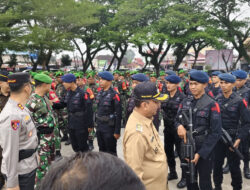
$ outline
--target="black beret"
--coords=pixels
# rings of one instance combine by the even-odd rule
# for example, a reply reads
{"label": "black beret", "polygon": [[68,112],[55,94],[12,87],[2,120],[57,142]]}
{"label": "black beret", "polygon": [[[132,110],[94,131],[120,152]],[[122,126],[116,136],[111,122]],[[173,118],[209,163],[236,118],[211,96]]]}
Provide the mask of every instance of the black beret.
{"label": "black beret", "polygon": [[8,82],[10,85],[13,84],[18,84],[22,85],[22,84],[30,82],[30,75],[28,73],[18,72],[20,73],[15,73],[8,76]]}

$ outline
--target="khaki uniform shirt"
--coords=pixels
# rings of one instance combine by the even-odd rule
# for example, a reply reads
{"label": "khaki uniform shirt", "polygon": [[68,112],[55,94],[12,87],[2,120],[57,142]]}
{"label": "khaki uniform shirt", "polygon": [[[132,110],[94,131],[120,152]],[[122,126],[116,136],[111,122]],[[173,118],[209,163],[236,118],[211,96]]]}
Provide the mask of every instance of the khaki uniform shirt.
{"label": "khaki uniform shirt", "polygon": [[140,114],[134,110],[130,116],[127,123],[124,136],[123,143],[123,148],[124,156],[126,163],[130,166],[143,182],[147,190],[168,190],[167,181],[167,176],[168,170],[167,161],[163,145],[160,139],[159,135],[154,126],[152,120],[145,117]]}
{"label": "khaki uniform shirt", "polygon": [[3,149],[2,173],[7,176],[7,188],[12,188],[19,185],[18,179],[18,175],[28,174],[37,168],[38,162],[37,153],[34,153],[31,157],[24,159],[19,162],[19,151],[27,149],[36,149],[38,145],[37,132],[34,124],[27,109],[10,98],[9,99],[5,106],[0,115],[0,144]]}

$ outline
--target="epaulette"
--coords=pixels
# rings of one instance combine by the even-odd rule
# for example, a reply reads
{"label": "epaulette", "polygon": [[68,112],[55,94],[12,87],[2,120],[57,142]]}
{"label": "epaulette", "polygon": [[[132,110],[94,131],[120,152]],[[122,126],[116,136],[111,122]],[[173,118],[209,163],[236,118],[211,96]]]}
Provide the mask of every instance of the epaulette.
{"label": "epaulette", "polygon": [[25,108],[21,105],[23,104],[18,104],[18,107],[22,110]]}

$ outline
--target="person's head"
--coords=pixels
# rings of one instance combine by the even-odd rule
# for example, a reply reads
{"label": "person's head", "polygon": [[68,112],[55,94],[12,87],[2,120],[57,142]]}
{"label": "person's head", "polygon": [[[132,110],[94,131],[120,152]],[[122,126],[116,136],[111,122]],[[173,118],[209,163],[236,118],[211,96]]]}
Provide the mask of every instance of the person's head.
{"label": "person's head", "polygon": [[247,80],[247,73],[245,71],[241,70],[236,70],[238,71],[233,71],[232,74],[233,75],[236,77],[236,81],[235,84],[236,88],[240,88],[245,85],[245,84]]}
{"label": "person's head", "polygon": [[154,73],[150,75],[150,81],[154,83],[157,81],[157,75]]}
{"label": "person's head", "polygon": [[65,158],[51,166],[51,167],[47,174],[44,178],[41,183],[40,190],[104,190],[146,190],[143,184],[139,178],[127,164],[120,159],[110,154],[99,152],[90,152],[80,153],[80,152],[75,155],[69,158]]}
{"label": "person's head", "polygon": [[91,73],[90,73],[86,76],[87,80],[87,83],[90,84],[95,84],[95,73],[93,72]]}
{"label": "person's head", "polygon": [[124,75],[120,75],[119,80],[122,81],[125,79]]}
{"label": "person's head", "polygon": [[176,75],[175,71],[169,70],[166,71],[166,76],[175,75]]}
{"label": "person's head", "polygon": [[77,77],[76,80],[77,87],[78,86],[84,86],[85,84],[82,78],[81,77]]}
{"label": "person's head", "polygon": [[178,72],[179,77],[182,78],[184,77],[186,72],[182,69]]}
{"label": "person's head", "polygon": [[9,94],[10,90],[9,85],[7,81],[8,81],[8,74],[10,74],[6,71],[0,71],[0,85],[1,93],[5,94]]}
{"label": "person's head", "polygon": [[45,74],[37,74],[37,76],[36,74],[34,78],[35,82],[35,89],[38,89],[45,94],[49,92],[51,88],[52,79],[49,76]]}
{"label": "person's head", "polygon": [[212,83],[216,84],[220,82],[220,78],[217,76],[222,73],[219,71],[215,71],[213,72],[212,73],[211,77]]}
{"label": "person's head", "polygon": [[63,84],[63,85],[66,90],[70,90],[76,87],[77,86],[76,83],[76,79],[75,75],[71,74],[67,74],[61,77]]}
{"label": "person's head", "polygon": [[115,81],[119,80],[119,76],[120,78],[119,70],[118,72],[117,70],[113,72],[113,76]]}
{"label": "person's head", "polygon": [[148,118],[152,118],[155,114],[156,116],[157,111],[160,107],[161,103],[160,102],[165,100],[169,97],[165,94],[166,95],[163,95],[159,93],[155,83],[149,82],[142,82],[136,86],[134,90],[135,106],[138,111],[143,115]]}
{"label": "person's head", "polygon": [[163,82],[165,78],[165,75],[166,77],[165,71],[161,71],[160,74],[160,78]]}
{"label": "person's head", "polygon": [[32,89],[30,78],[30,75],[27,73],[15,73],[8,76],[8,81],[10,89],[10,92],[11,96],[15,96],[15,95],[19,96],[23,96],[23,98],[28,99],[31,93]]}
{"label": "person's head", "polygon": [[132,89],[133,89],[139,84],[142,82],[150,81],[149,80],[149,79],[146,75],[142,73],[137,73],[139,74],[135,74],[131,76],[132,82]]}
{"label": "person's head", "polygon": [[98,73],[99,78],[100,76],[100,87],[104,89],[106,89],[110,88],[110,87],[112,84],[112,80],[114,80],[114,79],[113,75],[109,72],[108,71],[105,71]]}
{"label": "person's head", "polygon": [[175,75],[171,75],[166,77],[165,77],[167,89],[170,93],[171,92],[176,91],[179,84],[181,80],[181,78],[179,76]]}
{"label": "person's head", "polygon": [[189,88],[191,92],[195,97],[198,96],[199,96],[205,93],[205,89],[209,80],[209,78],[207,74],[208,73],[206,73],[202,71],[197,71],[199,70],[190,72],[190,77]]}
{"label": "person's head", "polygon": [[235,85],[236,78],[232,74],[226,73],[221,74],[219,75],[220,81],[220,86],[222,90],[222,91],[224,94],[227,93],[231,93]]}

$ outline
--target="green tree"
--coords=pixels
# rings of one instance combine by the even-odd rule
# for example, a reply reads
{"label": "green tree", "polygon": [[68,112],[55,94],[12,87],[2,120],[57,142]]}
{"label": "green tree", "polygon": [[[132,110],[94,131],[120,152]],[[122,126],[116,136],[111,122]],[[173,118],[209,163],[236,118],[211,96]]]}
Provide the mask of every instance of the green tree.
{"label": "green tree", "polygon": [[243,4],[247,5],[248,0],[230,0],[226,1],[222,0],[212,0],[212,5],[211,5],[209,10],[208,11],[212,17],[213,20],[215,24],[215,27],[218,27],[225,32],[223,36],[221,36],[226,42],[230,42],[238,53],[238,56],[237,61],[233,64],[231,69],[235,69],[237,62],[243,57],[250,65],[250,57],[247,52],[247,50],[244,45],[245,40],[250,36],[250,18],[241,18],[241,8]]}
{"label": "green tree", "polygon": [[61,58],[62,66],[70,66],[72,61],[72,60],[68,54],[64,55],[63,54]]}
{"label": "green tree", "polygon": [[10,57],[10,61],[8,63],[9,67],[11,68],[16,66],[17,64],[17,59],[15,54],[12,54]]}

